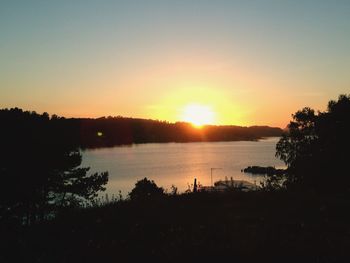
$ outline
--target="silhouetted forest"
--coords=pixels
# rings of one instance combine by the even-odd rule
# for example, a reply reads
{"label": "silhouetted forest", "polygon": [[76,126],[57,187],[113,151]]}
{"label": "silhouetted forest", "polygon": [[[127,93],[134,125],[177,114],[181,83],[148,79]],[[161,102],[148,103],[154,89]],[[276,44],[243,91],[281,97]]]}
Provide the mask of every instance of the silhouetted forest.
{"label": "silhouetted forest", "polygon": [[[172,123],[161,121],[142,119],[118,117],[104,117],[95,119],[81,118],[65,118],[52,115],[50,119],[48,114],[44,112],[43,116],[46,116],[52,124],[61,133],[65,135],[67,139],[83,148],[111,147],[118,145],[137,143],[172,142],[189,142],[212,141],[258,140],[264,137],[277,136],[281,136],[282,132],[281,128],[273,128],[266,126],[253,126],[249,127],[231,126],[215,126],[211,125],[205,126],[200,129],[194,127],[188,123]],[[22,127],[17,127],[16,118],[27,118],[27,123],[32,121],[33,129],[39,129],[39,127],[35,128],[36,123],[34,120],[38,113],[25,111],[15,108],[0,110],[0,122],[4,128],[17,130]]]}
{"label": "silhouetted forest", "polygon": [[30,225],[40,222],[54,216],[55,212],[66,207],[78,206],[91,200],[96,197],[98,192],[104,190],[104,186],[108,180],[108,172],[88,174],[89,167],[81,167],[82,158],[79,146],[74,137],[70,135],[71,129],[57,118],[49,118],[48,114],[39,115],[33,112],[24,112],[18,109],[0,111],[1,120],[0,139],[1,144],[0,159],[0,220],[19,224]]}
{"label": "silhouetted forest", "polygon": [[308,107],[306,107],[292,115],[293,119],[288,126],[288,130],[281,138],[276,147],[276,156],[283,160],[288,167],[286,175],[281,175],[279,179],[284,182],[282,186],[290,190],[295,189],[302,189],[307,191],[328,192],[350,192],[349,152],[350,146],[350,95],[340,95],[338,99],[329,101],[327,110],[323,112],[318,112]]}

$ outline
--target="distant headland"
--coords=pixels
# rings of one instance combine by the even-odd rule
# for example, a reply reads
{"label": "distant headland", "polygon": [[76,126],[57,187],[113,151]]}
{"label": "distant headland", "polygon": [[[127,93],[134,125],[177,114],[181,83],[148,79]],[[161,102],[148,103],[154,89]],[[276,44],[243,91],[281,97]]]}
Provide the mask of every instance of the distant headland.
{"label": "distant headland", "polygon": [[[11,120],[12,126],[26,119],[25,123],[31,126],[38,124],[38,119],[47,124],[57,131],[64,133],[70,140],[75,142],[82,148],[90,148],[111,147],[119,145],[126,145],[142,143],[190,142],[242,141],[253,141],[261,139],[265,137],[274,137],[281,136],[283,132],[282,128],[265,126],[254,126],[246,127],[231,125],[225,125],[221,126],[213,125],[206,125],[198,128],[189,123],[183,122],[172,123],[165,121],[117,116],[118,117],[84,118],[66,118],[55,115],[50,115],[47,113],[39,114],[33,111],[24,111],[18,108],[0,110],[1,122],[6,125],[5,120]],[[12,122],[17,119],[19,122]]]}

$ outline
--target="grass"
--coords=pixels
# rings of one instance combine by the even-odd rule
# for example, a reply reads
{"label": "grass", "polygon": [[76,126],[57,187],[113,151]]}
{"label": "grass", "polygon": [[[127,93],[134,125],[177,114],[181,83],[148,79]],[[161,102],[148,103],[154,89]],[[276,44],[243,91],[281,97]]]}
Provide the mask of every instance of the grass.
{"label": "grass", "polygon": [[[2,229],[5,237],[2,247],[8,253],[1,253],[0,262],[116,262],[121,260],[125,262],[162,260],[164,262],[211,260],[215,262],[221,259],[228,259],[235,262],[271,261],[286,262],[304,261],[311,262],[335,262],[349,258],[348,253],[350,242],[350,198],[346,196],[334,196],[280,192],[230,192],[226,193],[197,193],[168,196],[154,200],[140,201],[121,201],[109,203],[103,206],[65,211],[54,220],[38,225],[25,228]],[[17,253],[10,253],[10,248],[16,248]]]}

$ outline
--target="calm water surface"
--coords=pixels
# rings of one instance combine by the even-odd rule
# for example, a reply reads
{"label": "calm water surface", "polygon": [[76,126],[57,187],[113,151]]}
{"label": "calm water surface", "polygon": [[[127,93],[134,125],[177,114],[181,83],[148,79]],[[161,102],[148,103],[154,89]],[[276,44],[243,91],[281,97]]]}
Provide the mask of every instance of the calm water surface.
{"label": "calm water surface", "polygon": [[165,143],[143,144],[128,146],[88,150],[83,152],[83,159],[82,166],[91,166],[91,172],[100,171],[108,171],[110,176],[107,186],[107,191],[108,195],[117,194],[120,189],[124,197],[134,186],[136,181],[145,177],[154,180],[158,186],[161,186],[169,190],[172,184],[178,187],[179,191],[184,192],[195,178],[203,185],[210,185],[210,175],[212,167],[218,167],[223,169],[213,171],[213,181],[233,177],[234,180],[246,180],[252,182],[258,182],[262,178],[242,173],[241,169],[251,165],[284,167],[284,163],[275,157],[275,147],[279,138],[270,138],[256,142],[238,141],[240,142],[210,142],[188,143]]}

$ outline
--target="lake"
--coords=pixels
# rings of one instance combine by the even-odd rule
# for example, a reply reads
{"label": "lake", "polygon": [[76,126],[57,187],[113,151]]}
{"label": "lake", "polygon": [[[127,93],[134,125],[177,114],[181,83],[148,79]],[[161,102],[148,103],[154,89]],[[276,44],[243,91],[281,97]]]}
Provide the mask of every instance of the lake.
{"label": "lake", "polygon": [[109,171],[109,180],[106,193],[117,195],[120,189],[124,197],[131,191],[137,181],[145,177],[154,180],[156,184],[170,190],[171,185],[175,185],[181,193],[188,189],[188,185],[193,184],[194,178],[196,178],[200,184],[207,186],[211,185],[211,168],[222,168],[213,170],[213,181],[233,177],[234,180],[243,180],[260,183],[261,177],[242,173],[241,170],[248,166],[254,165],[265,166],[274,166],[277,168],[281,168],[285,167],[283,162],[275,157],[275,147],[279,138],[274,137],[258,141],[211,142],[179,143],[160,143],[138,144],[108,148],[103,148],[84,151],[82,166],[87,166],[91,167],[90,172],[103,171]]}

